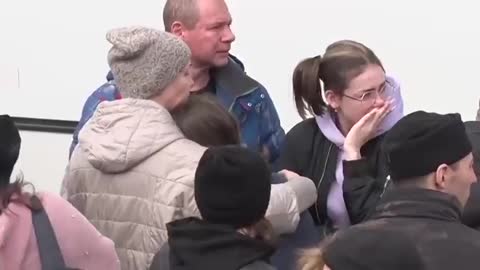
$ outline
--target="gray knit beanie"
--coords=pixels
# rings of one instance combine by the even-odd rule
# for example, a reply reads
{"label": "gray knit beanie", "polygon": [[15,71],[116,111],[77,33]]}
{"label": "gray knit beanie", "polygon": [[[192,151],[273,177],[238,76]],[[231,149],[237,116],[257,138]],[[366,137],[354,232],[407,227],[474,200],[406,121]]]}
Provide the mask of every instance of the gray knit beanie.
{"label": "gray knit beanie", "polygon": [[112,71],[116,84],[123,98],[149,99],[161,93],[177,76],[189,63],[191,54],[189,47],[180,39],[172,34],[162,31],[154,29],[142,27],[126,27],[110,30],[106,36],[107,40],[113,45],[108,54],[108,62]]}

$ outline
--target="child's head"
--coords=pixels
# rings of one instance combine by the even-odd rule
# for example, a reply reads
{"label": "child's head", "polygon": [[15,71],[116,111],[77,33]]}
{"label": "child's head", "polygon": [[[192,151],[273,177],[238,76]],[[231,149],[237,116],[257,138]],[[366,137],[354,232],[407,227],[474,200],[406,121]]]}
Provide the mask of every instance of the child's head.
{"label": "child's head", "polygon": [[237,145],[241,143],[240,136],[240,130],[237,122],[233,115],[226,110],[221,104],[219,104],[214,96],[209,94],[203,94],[199,95],[194,95],[190,96],[186,104],[180,110],[176,111],[172,115],[178,126],[187,138],[196,142],[204,146]]}
{"label": "child's head", "polygon": [[[198,165],[195,177],[195,198],[199,210],[203,219],[210,223],[228,225],[238,230],[254,237],[261,237],[261,235],[252,235],[247,230],[255,227],[261,232],[262,223],[270,200],[271,183],[271,173],[267,163],[258,153],[243,147],[242,146],[215,146],[208,149],[201,158]],[[267,232],[268,223],[264,224],[265,230]]]}

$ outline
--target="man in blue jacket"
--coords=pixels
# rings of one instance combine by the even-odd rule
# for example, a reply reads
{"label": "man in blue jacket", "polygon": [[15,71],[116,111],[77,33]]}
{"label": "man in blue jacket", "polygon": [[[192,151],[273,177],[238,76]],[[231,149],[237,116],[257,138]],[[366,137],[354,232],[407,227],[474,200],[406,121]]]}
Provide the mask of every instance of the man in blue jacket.
{"label": "man in blue jacket", "polygon": [[[244,73],[243,64],[229,53],[230,49],[235,37],[230,27],[232,20],[228,8],[223,0],[168,0],[164,8],[163,20],[166,30],[182,38],[189,46],[192,52],[191,64],[191,70],[194,83],[192,94],[210,93],[215,95],[219,100],[237,119],[240,125],[242,140],[250,149],[260,152],[268,161],[273,162],[277,159],[280,145],[283,141],[284,135],[276,109],[267,91],[261,84]],[[85,123],[90,119],[99,103],[106,100],[113,100],[121,98],[115,83],[115,78],[109,73],[106,83],[96,90],[87,100],[83,108],[82,115],[73,137],[73,141],[70,150],[70,155],[78,142],[78,134]]]}

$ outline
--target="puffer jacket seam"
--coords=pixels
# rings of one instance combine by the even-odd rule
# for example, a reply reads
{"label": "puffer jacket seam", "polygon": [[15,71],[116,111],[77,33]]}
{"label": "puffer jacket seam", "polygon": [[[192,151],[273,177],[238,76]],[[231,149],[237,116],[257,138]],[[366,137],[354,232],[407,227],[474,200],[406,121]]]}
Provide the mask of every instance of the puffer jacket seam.
{"label": "puffer jacket seam", "polygon": [[[192,185],[191,185],[173,180],[172,179],[168,179],[152,174],[145,173],[141,171],[135,170],[131,170],[127,172],[132,172],[137,173],[140,175],[155,178],[160,181],[166,181],[172,183],[173,183],[187,187],[190,189],[193,189],[193,182]],[[80,171],[92,170],[92,168],[90,167],[85,167],[83,168],[75,168],[70,170],[70,173],[74,173]],[[103,193],[93,193],[91,192],[87,194],[105,194]],[[120,173],[117,175],[121,175]],[[79,194],[81,193],[77,193],[75,194]]]}
{"label": "puffer jacket seam", "polygon": [[77,193],[74,193],[76,194],[70,196],[69,200],[71,200],[76,197],[80,195],[92,196],[93,195],[105,195],[109,196],[122,197],[132,199],[136,199],[141,200],[147,203],[148,204],[154,204],[162,207],[166,207],[183,210],[185,208],[183,207],[174,206],[155,201],[153,201],[149,199],[135,196],[118,194],[97,193],[86,192],[81,192]]}

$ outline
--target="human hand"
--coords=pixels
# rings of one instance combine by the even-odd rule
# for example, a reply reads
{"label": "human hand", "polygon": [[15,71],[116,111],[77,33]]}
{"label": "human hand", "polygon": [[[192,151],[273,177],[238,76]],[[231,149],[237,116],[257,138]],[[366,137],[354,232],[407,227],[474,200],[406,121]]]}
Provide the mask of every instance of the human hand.
{"label": "human hand", "polygon": [[361,158],[360,150],[363,145],[367,142],[374,137],[380,125],[387,115],[395,109],[393,105],[393,101],[394,100],[390,99],[384,103],[383,106],[373,109],[359,120],[351,129],[347,135],[345,139],[344,145],[344,149],[346,154],[346,160],[355,160]]}

